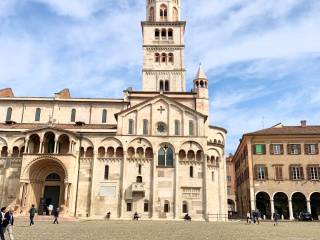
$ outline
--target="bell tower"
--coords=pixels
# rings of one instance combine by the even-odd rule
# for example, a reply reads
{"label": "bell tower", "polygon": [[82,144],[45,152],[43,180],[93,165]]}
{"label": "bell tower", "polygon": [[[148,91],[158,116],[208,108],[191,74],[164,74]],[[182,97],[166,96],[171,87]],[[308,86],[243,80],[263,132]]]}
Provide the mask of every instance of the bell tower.
{"label": "bell tower", "polygon": [[143,61],[143,91],[184,92],[185,90],[185,77],[184,54],[184,35],[186,22],[180,20],[180,0],[146,0],[146,21],[142,21],[143,45],[143,52],[144,56]]}

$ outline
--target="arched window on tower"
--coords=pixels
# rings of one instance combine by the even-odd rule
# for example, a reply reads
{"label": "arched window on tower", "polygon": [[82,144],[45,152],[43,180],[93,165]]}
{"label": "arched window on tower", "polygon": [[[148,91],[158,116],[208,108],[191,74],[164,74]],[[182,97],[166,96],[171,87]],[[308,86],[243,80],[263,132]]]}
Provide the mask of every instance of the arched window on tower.
{"label": "arched window on tower", "polygon": [[149,21],[154,21],[154,9],[152,6],[149,10]]}
{"label": "arched window on tower", "polygon": [[162,39],[166,39],[167,37],[167,33],[166,29],[162,29],[161,32],[161,37]]}
{"label": "arched window on tower", "polygon": [[173,29],[169,29],[168,32],[168,39],[171,40],[173,39]]}
{"label": "arched window on tower", "polygon": [[159,29],[155,29],[155,38],[157,41],[160,37],[160,30]]}
{"label": "arched window on tower", "polygon": [[169,82],[167,79],[165,82],[165,89],[163,90],[168,91],[170,90]]}
{"label": "arched window on tower", "polygon": [[168,56],[168,62],[170,63],[174,63],[174,57],[173,53],[169,53]]}
{"label": "arched window on tower", "polygon": [[12,109],[10,106],[8,109],[7,107],[6,121],[11,121],[12,117]]}
{"label": "arched window on tower", "polygon": [[158,63],[160,62],[160,54],[159,53],[155,53],[155,62]]}
{"label": "arched window on tower", "polygon": [[167,11],[167,6],[164,4],[163,3],[160,7],[160,20],[163,21],[167,21],[167,14],[168,16]]}
{"label": "arched window on tower", "polygon": [[167,54],[166,53],[162,53],[161,58],[161,62],[166,63],[167,59]]}
{"label": "arched window on tower", "polygon": [[160,80],[160,88],[159,86],[161,92],[162,91],[164,90],[164,84],[163,80]]}
{"label": "arched window on tower", "polygon": [[173,21],[179,21],[178,11],[176,7],[174,7],[173,10]]}

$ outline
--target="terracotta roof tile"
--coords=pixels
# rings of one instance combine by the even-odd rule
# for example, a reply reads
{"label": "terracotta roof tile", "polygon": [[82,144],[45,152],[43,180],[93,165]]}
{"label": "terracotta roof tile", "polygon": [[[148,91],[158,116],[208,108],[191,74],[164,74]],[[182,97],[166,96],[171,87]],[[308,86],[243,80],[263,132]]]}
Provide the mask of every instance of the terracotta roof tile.
{"label": "terracotta roof tile", "polygon": [[265,135],[307,135],[320,134],[320,126],[316,125],[317,126],[290,126],[274,127],[265,129],[250,133],[244,134],[250,136],[252,135],[254,136]]}

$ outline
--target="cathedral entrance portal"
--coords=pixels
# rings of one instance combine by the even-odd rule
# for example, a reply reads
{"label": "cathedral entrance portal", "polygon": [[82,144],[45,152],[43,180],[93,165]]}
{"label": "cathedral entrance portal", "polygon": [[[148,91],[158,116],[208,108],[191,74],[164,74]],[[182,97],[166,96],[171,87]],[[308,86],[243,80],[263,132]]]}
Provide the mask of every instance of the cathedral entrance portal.
{"label": "cathedral entrance portal", "polygon": [[49,206],[52,205],[53,209],[60,208],[60,210],[65,211],[68,205],[69,191],[68,192],[69,186],[66,178],[67,174],[66,170],[61,162],[57,159],[53,158],[47,159],[39,159],[33,162],[28,169],[26,174],[27,176],[27,182],[22,184],[22,204],[27,210],[34,203],[38,209],[38,213],[41,215],[45,215],[49,214]]}

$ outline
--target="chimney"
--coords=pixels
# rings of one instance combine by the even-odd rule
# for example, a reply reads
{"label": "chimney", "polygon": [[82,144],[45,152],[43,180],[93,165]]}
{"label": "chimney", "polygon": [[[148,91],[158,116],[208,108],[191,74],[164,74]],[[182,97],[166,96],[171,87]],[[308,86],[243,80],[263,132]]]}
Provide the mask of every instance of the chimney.
{"label": "chimney", "polygon": [[302,127],[306,127],[307,125],[307,121],[305,120],[301,120],[301,125]]}

